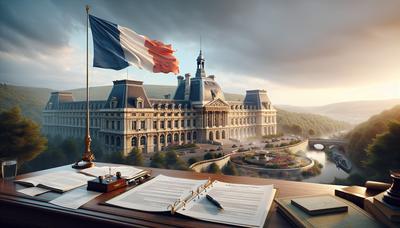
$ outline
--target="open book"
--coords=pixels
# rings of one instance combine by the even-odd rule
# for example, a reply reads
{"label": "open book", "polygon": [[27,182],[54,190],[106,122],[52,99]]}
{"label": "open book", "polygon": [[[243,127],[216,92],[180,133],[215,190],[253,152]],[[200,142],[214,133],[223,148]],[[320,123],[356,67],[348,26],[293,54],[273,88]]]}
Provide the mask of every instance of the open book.
{"label": "open book", "polygon": [[62,193],[87,184],[87,181],[93,179],[93,177],[86,176],[82,174],[77,173],[74,171],[60,171],[58,172],[54,172],[37,176],[26,178],[18,180],[15,180],[15,182],[26,186],[37,187],[43,188]]}
{"label": "open book", "polygon": [[[264,223],[276,192],[272,185],[252,185],[225,183],[220,181],[198,180],[171,177],[160,175],[155,178],[124,193],[106,202],[106,204],[132,209],[155,212],[164,212],[171,211],[172,214],[177,213],[201,220],[232,225],[248,227],[262,227]],[[207,194],[211,196],[221,204],[224,209],[220,210],[206,198]]]}

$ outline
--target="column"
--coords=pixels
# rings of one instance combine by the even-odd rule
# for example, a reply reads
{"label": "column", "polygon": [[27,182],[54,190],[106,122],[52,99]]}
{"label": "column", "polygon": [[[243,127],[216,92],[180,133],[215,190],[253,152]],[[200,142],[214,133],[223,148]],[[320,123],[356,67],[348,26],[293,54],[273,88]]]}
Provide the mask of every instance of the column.
{"label": "column", "polygon": [[212,125],[213,127],[216,126],[216,120],[215,122],[216,118],[215,120],[216,116],[215,112],[212,112],[212,122],[213,120]]}
{"label": "column", "polygon": [[161,151],[161,145],[158,133],[157,135],[156,135],[152,137],[156,137],[157,143],[157,151]]}
{"label": "column", "polygon": [[154,149],[153,138],[155,136],[151,135],[148,134],[146,138],[146,153],[149,153],[154,152]]}
{"label": "column", "polygon": [[209,123],[207,123],[208,127],[212,127],[212,116],[211,112],[208,112],[207,118],[207,122]]}
{"label": "column", "polygon": [[208,127],[208,114],[209,113],[205,112],[204,117],[205,121],[204,119],[205,123],[204,127],[206,127],[204,128]]}

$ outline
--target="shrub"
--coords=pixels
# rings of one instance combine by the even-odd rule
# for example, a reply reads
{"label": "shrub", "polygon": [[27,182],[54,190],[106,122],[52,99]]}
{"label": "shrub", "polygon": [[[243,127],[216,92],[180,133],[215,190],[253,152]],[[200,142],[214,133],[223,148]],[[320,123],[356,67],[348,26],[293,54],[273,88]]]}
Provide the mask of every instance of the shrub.
{"label": "shrub", "polygon": [[192,158],[189,158],[188,163],[190,165],[194,164],[194,163],[198,162],[198,159],[194,157],[190,157]]}
{"label": "shrub", "polygon": [[208,172],[211,173],[220,174],[221,172],[220,168],[214,163],[212,163],[209,167]]}

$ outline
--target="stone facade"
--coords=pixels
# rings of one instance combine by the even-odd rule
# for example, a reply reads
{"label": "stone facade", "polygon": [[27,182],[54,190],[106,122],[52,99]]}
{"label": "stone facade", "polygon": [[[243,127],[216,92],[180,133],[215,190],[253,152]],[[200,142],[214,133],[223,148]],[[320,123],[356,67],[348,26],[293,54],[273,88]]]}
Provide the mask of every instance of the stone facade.
{"label": "stone facade", "polygon": [[[244,101],[226,101],[222,90],[215,80],[215,75],[206,76],[203,57],[201,51],[197,61],[197,69],[196,76],[192,77],[188,74],[178,77],[178,85],[173,99],[152,99],[147,96],[142,81],[124,80],[115,81],[107,100],[97,101],[90,101],[90,128],[91,138],[101,142],[107,152],[122,151],[126,154],[134,147],[138,147],[144,152],[160,151],[169,145],[201,142],[205,143],[222,142],[228,140],[239,140],[255,136],[276,134],[276,111],[273,107],[265,90],[247,90]],[[59,135],[63,137],[76,137],[85,138],[85,123],[86,103],[82,101],[74,101],[72,94],[68,92],[53,92],[43,112],[43,130],[46,135]]]}

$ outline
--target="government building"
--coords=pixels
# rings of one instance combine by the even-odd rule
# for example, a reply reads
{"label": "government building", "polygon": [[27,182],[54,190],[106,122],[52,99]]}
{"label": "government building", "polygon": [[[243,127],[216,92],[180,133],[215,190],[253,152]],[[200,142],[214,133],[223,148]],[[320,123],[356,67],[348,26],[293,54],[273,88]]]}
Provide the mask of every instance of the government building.
{"label": "government building", "polygon": [[[206,75],[204,59],[201,50],[197,60],[197,70],[194,78],[189,74],[177,77],[178,83],[174,96],[163,99],[156,99],[148,97],[141,81],[125,80],[119,80],[115,81],[107,99],[90,101],[90,133],[92,138],[101,143],[106,152],[123,151],[126,155],[133,148],[138,148],[147,153],[160,151],[169,146],[191,143],[222,143],[229,140],[243,140],[249,137],[277,134],[276,111],[268,98],[266,90],[248,90],[243,101],[230,101],[225,99],[223,91],[218,84],[214,75]],[[71,92],[52,92],[43,113],[43,133],[49,135],[58,135],[62,137],[75,137],[83,139],[85,135],[86,107],[86,101],[75,101]]]}

